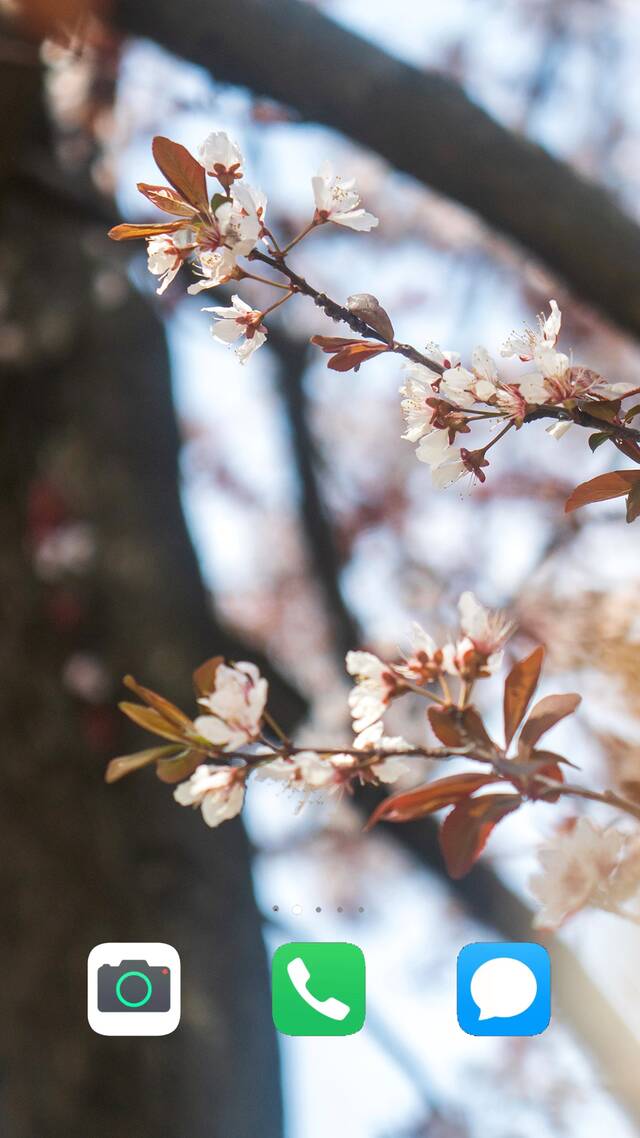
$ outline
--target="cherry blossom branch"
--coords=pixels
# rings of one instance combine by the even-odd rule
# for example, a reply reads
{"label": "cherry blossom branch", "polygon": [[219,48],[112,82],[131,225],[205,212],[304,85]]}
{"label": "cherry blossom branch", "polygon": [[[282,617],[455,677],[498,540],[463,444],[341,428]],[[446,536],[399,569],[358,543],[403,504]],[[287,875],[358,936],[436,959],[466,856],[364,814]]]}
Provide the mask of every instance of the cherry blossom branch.
{"label": "cherry blossom branch", "polygon": [[640,822],[640,806],[633,803],[614,792],[610,790],[599,792],[574,784],[556,782],[552,780],[540,779],[548,784],[548,789],[540,793],[539,797],[544,798],[562,796],[576,797],[613,807],[619,811],[628,815]]}
{"label": "cherry blossom branch", "polygon": [[[367,829],[379,822],[406,823],[448,810],[439,830],[440,846],[451,877],[464,876],[480,855],[495,824],[529,802],[556,803],[561,797],[581,799],[608,807],[640,824],[640,805],[611,790],[599,791],[565,781],[564,772],[569,760],[545,748],[544,734],[576,711],[581,697],[573,693],[546,696],[534,702],[544,656],[541,647],[514,664],[504,683],[504,745],[493,740],[471,698],[475,684],[495,671],[514,625],[502,614],[489,612],[468,592],[459,601],[460,627],[456,640],[439,645],[420,625],[414,625],[409,653],[400,661],[388,662],[367,651],[348,651],[345,665],[354,682],[348,701],[355,736],[346,745],[310,748],[289,739],[267,708],[268,685],[254,664],[243,662],[228,665],[220,656],[206,662],[193,674],[200,712],[194,721],[163,697],[127,677],[124,682],[143,702],[120,704],[127,717],[161,738],[161,743],[144,751],[118,757],[109,764],[106,776],[109,783],[152,763],[161,781],[176,784],[173,796],[180,805],[200,808],[205,822],[212,828],[239,814],[254,779],[276,780],[307,797],[316,792],[351,792],[358,783],[385,787],[415,769],[414,760],[439,761],[466,758],[472,767],[384,797],[368,821]],[[584,815],[558,834],[553,862],[567,860],[566,881],[587,882],[576,902],[575,885],[558,900],[564,875],[532,879],[531,887],[543,904],[540,922],[554,924],[587,903],[626,915],[624,904],[636,888],[640,898],[640,829],[632,834],[613,825],[603,828]],[[437,745],[385,735],[384,719],[391,704],[410,695],[430,699],[426,718]],[[571,859],[592,859],[589,873]],[[443,697],[429,690],[437,682]]]}
{"label": "cherry blossom branch", "polygon": [[386,345],[388,351],[403,355],[414,363],[418,363],[442,374],[444,368],[438,363],[408,344],[398,342],[394,338],[390,341],[362,318],[324,293],[319,291],[288,265],[284,257],[284,251],[279,255],[269,255],[255,248],[248,256],[249,261],[261,261],[286,276],[297,292],[308,297],[327,315],[336,321],[343,322],[354,332],[366,339],[373,339]]}
{"label": "cherry blossom branch", "polygon": [[[580,408],[571,409],[546,405],[533,408],[525,416],[523,421],[527,423],[545,419],[552,419],[565,422],[574,423],[585,428],[608,434],[612,440],[616,438],[627,439],[640,443],[640,429],[633,428],[622,424],[608,422]],[[625,398],[632,392],[625,394]]]}

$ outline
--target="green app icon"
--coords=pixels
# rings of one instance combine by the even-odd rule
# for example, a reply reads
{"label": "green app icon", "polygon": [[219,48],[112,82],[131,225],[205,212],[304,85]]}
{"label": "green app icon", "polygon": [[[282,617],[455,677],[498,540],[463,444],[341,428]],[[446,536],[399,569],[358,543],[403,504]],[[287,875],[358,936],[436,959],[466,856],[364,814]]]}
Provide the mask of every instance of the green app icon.
{"label": "green app icon", "polygon": [[361,949],[350,943],[301,942],[282,945],[275,951],[272,962],[272,1007],[274,1024],[281,1033],[293,1036],[345,1036],[357,1033],[364,1026],[366,998],[365,961]]}

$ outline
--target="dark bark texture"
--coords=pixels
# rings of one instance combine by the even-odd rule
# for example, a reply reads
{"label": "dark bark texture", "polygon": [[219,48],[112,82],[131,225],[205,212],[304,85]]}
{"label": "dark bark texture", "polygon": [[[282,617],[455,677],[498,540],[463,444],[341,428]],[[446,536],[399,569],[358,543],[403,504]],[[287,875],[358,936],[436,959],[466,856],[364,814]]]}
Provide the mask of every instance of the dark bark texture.
{"label": "dark bark texture", "polygon": [[[19,174],[32,158],[27,141],[41,134],[36,70],[6,68],[0,88],[4,148],[0,200],[1,330],[0,509],[0,725],[3,759],[0,829],[1,954],[3,970],[0,1023],[0,1132],[7,1138],[277,1138],[281,1133],[278,1061],[269,1008],[266,960],[251,886],[248,845],[239,822],[211,832],[148,773],[108,788],[103,781],[106,758],[147,743],[125,729],[114,706],[125,670],[191,707],[188,678],[195,663],[217,652],[246,656],[246,649],[216,626],[181,515],[178,487],[178,435],[173,414],[164,334],[149,305],[132,290],[100,226],[81,220]],[[183,1018],[175,1035],[157,1039],[101,1038],[86,1023],[86,957],[93,945],[108,940],[164,940],[178,948],[183,963]],[[73,568],[37,569],[36,554],[46,539],[80,524],[89,540],[89,556]],[[99,663],[106,679],[105,691],[80,696],[69,670],[89,657]],[[301,704],[285,685],[272,676],[283,721],[293,723]]]}
{"label": "dark bark texture", "polygon": [[608,317],[637,335],[640,330],[640,227],[623,212],[609,193],[525,138],[499,124],[467,97],[459,85],[444,75],[410,66],[333,22],[312,5],[293,0],[184,0],[178,5],[171,0],[115,0],[115,17],[123,32],[149,37],[173,52],[209,69],[216,78],[242,85],[296,109],[306,119],[324,123],[371,147],[395,166],[478,213],[483,219],[542,259],[584,298],[596,304]]}

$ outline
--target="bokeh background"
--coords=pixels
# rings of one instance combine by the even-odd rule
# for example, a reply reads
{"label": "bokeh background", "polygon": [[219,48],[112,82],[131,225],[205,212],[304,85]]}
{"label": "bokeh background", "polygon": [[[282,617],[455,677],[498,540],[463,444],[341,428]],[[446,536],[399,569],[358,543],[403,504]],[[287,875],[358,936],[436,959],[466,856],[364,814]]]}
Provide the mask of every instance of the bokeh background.
{"label": "bokeh background", "polygon": [[[302,298],[288,305],[264,349],[244,368],[210,336],[208,319],[178,281],[158,299],[141,250],[112,246],[105,232],[116,220],[151,217],[134,183],[157,180],[149,143],[160,132],[194,148],[210,130],[225,129],[241,143],[251,181],[269,192],[271,227],[293,235],[312,214],[310,179],[325,159],[357,182],[381,226],[368,236],[327,228],[302,245],[295,264],[333,297],[373,291],[393,316],[398,337],[421,346],[432,340],[466,354],[479,342],[495,353],[506,335],[556,297],[564,313],[562,347],[612,380],[638,382],[640,207],[640,16],[634,0],[395,0],[271,1],[123,0],[91,6],[80,0],[0,0],[0,373],[2,377],[0,535],[1,891],[0,1132],[12,1138],[325,1138],[515,1138],[638,1133],[640,1123],[638,929],[604,913],[586,912],[551,939],[556,1014],[540,1040],[470,1040],[455,1022],[455,959],[460,946],[475,939],[530,939],[535,846],[572,810],[539,806],[503,822],[481,864],[461,883],[446,879],[431,826],[390,827],[362,835],[363,802],[299,803],[265,783],[252,788],[245,817],[212,833],[147,772],[109,789],[102,783],[106,761],[136,743],[115,709],[125,671],[190,707],[190,670],[213,653],[258,660],[269,676],[278,717],[309,744],[347,738],[345,650],[360,645],[393,655],[415,617],[435,631],[453,626],[458,593],[471,587],[485,603],[508,607],[520,622],[513,653],[543,642],[547,649],[546,691],[576,689],[586,697],[578,719],[553,739],[599,786],[638,777],[640,628],[638,537],[615,501],[566,518],[561,507],[571,486],[613,465],[604,447],[592,456],[578,428],[558,442],[533,424],[496,448],[487,484],[436,491],[401,434],[399,364],[376,360],[356,375],[330,373],[308,337],[334,327]],[[369,989],[368,1024],[351,1039],[277,1040],[271,1026],[267,957],[277,944],[290,939],[351,939],[366,951]],[[167,940],[182,953],[184,1020],[175,1036],[158,1040],[99,1039],[85,1024],[85,955],[100,940]],[[488,721],[499,729],[499,679],[484,686]],[[426,730],[410,706],[394,724],[406,733]]]}

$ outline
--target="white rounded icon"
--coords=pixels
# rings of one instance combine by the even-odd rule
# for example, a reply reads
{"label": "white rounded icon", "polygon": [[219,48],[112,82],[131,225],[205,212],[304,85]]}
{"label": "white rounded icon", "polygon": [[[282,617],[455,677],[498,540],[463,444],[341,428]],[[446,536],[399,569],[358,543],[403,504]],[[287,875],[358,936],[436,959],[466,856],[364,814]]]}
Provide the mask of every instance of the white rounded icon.
{"label": "white rounded icon", "polygon": [[532,970],[520,960],[508,957],[499,957],[488,960],[478,967],[471,980],[470,990],[472,998],[480,1010],[480,1021],[492,1018],[509,1018],[520,1015],[530,1007],[537,995],[537,980]]}
{"label": "white rounded icon", "polygon": [[113,1036],[157,1036],[171,1034],[180,1023],[180,956],[174,947],[160,942],[107,942],[94,947],[88,957],[87,980],[88,1022],[97,1034]]}

